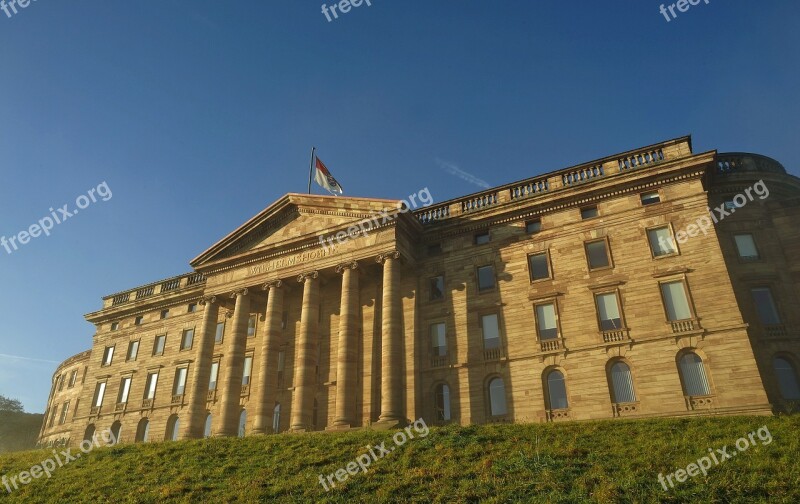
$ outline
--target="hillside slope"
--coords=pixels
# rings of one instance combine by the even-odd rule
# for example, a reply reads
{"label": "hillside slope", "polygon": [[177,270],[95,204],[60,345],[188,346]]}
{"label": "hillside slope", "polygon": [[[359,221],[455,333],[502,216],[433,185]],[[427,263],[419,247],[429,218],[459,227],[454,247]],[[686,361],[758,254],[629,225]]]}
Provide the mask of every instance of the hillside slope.
{"label": "hillside slope", "polygon": [[19,412],[0,411],[0,453],[23,450],[29,450],[35,447],[39,433],[43,420],[43,415]]}
{"label": "hillside slope", "polygon": [[[800,502],[800,416],[673,419],[431,428],[426,436],[420,423],[408,431],[415,437],[396,447],[392,432],[366,431],[221,439],[129,445],[95,449],[54,471],[50,480],[43,476],[9,493],[0,485],[1,502],[276,502],[745,502]],[[657,476],[670,474],[725,446],[730,458],[691,478],[665,491]],[[0,476],[13,477],[53,455],[52,451],[39,450],[0,456]],[[368,469],[364,474],[355,462],[357,473],[327,492],[319,479],[340,469],[339,477],[346,473],[347,463],[358,460]],[[737,439],[752,433],[745,452],[735,448]],[[380,452],[381,442],[388,453],[376,458],[368,454]]]}

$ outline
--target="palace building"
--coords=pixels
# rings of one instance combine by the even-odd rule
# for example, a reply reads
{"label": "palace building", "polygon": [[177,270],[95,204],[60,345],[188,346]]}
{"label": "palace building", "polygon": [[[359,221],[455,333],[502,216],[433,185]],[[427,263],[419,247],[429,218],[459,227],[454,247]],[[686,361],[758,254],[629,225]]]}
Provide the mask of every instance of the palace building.
{"label": "palace building", "polygon": [[758,154],[693,152],[690,137],[682,137],[411,211],[396,200],[287,194],[191,261],[192,272],[104,297],[102,308],[85,316],[96,328],[90,349],[66,360],[56,369],[39,443],[76,443],[108,428],[123,442],[366,428],[391,428],[422,417],[430,425],[446,423],[536,422],[669,416],[760,414],[795,410],[800,404],[800,313],[790,307],[800,305],[800,181],[776,161]]}

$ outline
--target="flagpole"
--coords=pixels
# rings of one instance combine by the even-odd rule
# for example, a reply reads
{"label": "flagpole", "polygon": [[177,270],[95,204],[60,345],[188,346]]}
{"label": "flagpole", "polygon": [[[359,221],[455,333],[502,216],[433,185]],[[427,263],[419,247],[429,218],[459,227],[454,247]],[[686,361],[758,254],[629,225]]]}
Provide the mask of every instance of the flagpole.
{"label": "flagpole", "polygon": [[311,188],[312,176],[314,168],[315,147],[312,147],[310,165],[309,175],[308,186],[308,194],[311,194]]}

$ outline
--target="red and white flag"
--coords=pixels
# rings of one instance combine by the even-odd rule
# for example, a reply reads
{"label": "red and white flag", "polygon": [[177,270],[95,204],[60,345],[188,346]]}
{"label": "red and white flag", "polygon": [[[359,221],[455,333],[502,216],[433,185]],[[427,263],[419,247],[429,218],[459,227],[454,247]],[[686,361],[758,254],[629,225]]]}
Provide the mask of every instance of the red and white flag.
{"label": "red and white flag", "polygon": [[343,194],[343,189],[342,187],[331,174],[322,161],[317,157],[315,161],[315,182],[332,194]]}

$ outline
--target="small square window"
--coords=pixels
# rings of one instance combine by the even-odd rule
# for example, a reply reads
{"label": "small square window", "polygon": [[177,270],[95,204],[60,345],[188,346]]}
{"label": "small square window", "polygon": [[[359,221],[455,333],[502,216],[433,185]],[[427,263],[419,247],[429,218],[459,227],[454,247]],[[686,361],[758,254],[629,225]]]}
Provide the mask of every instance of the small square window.
{"label": "small square window", "polygon": [[658,203],[661,201],[658,191],[654,191],[641,194],[641,202],[644,206]]}
{"label": "small square window", "polygon": [[599,216],[599,212],[597,206],[593,206],[591,207],[586,207],[581,209],[581,218],[584,219],[588,219],[592,218],[597,217]]}
{"label": "small square window", "polygon": [[119,326],[119,323],[117,322],[112,322],[111,327],[111,331],[114,331],[118,330]]}
{"label": "small square window", "polygon": [[163,319],[161,320],[168,318],[169,314],[169,309],[165,309],[160,312],[160,319]]}
{"label": "small square window", "polygon": [[195,303],[190,303],[188,306],[188,310],[187,308],[188,313],[193,313],[197,311],[197,304]]}
{"label": "small square window", "polygon": [[545,252],[531,255],[528,256],[529,270],[531,281],[546,279],[550,278],[550,274],[547,253]]}
{"label": "small square window", "polygon": [[675,254],[677,253],[676,243],[671,234],[670,228],[666,226],[647,230],[648,239],[653,257],[660,257]]}
{"label": "small square window", "polygon": [[723,202],[725,210],[734,210],[740,207],[732,200],[727,200]]}
{"label": "small square window", "polygon": [[488,291],[494,289],[496,284],[494,270],[493,266],[490,265],[488,266],[479,267],[477,271],[478,277],[478,288],[479,292]]}
{"label": "small square window", "polygon": [[431,301],[444,299],[444,276],[440,275],[430,279],[430,299]]}
{"label": "small square window", "polygon": [[443,252],[442,251],[441,243],[435,243],[437,244],[432,244],[428,245],[427,250],[427,255],[430,256],[434,256],[439,255]]}
{"label": "small square window", "polygon": [[477,234],[475,236],[474,242],[476,245],[480,245],[485,244],[490,242],[490,235],[489,231],[485,231]]}
{"label": "small square window", "polygon": [[135,318],[135,325],[141,325],[143,322],[143,316],[140,315]]}
{"label": "small square window", "polygon": [[599,240],[597,241],[586,243],[586,251],[590,271],[591,270],[606,268],[611,266],[607,245],[605,240]]}
{"label": "small square window", "polygon": [[542,227],[540,218],[534,220],[526,221],[525,225],[526,233],[529,234],[534,234],[540,232]]}

